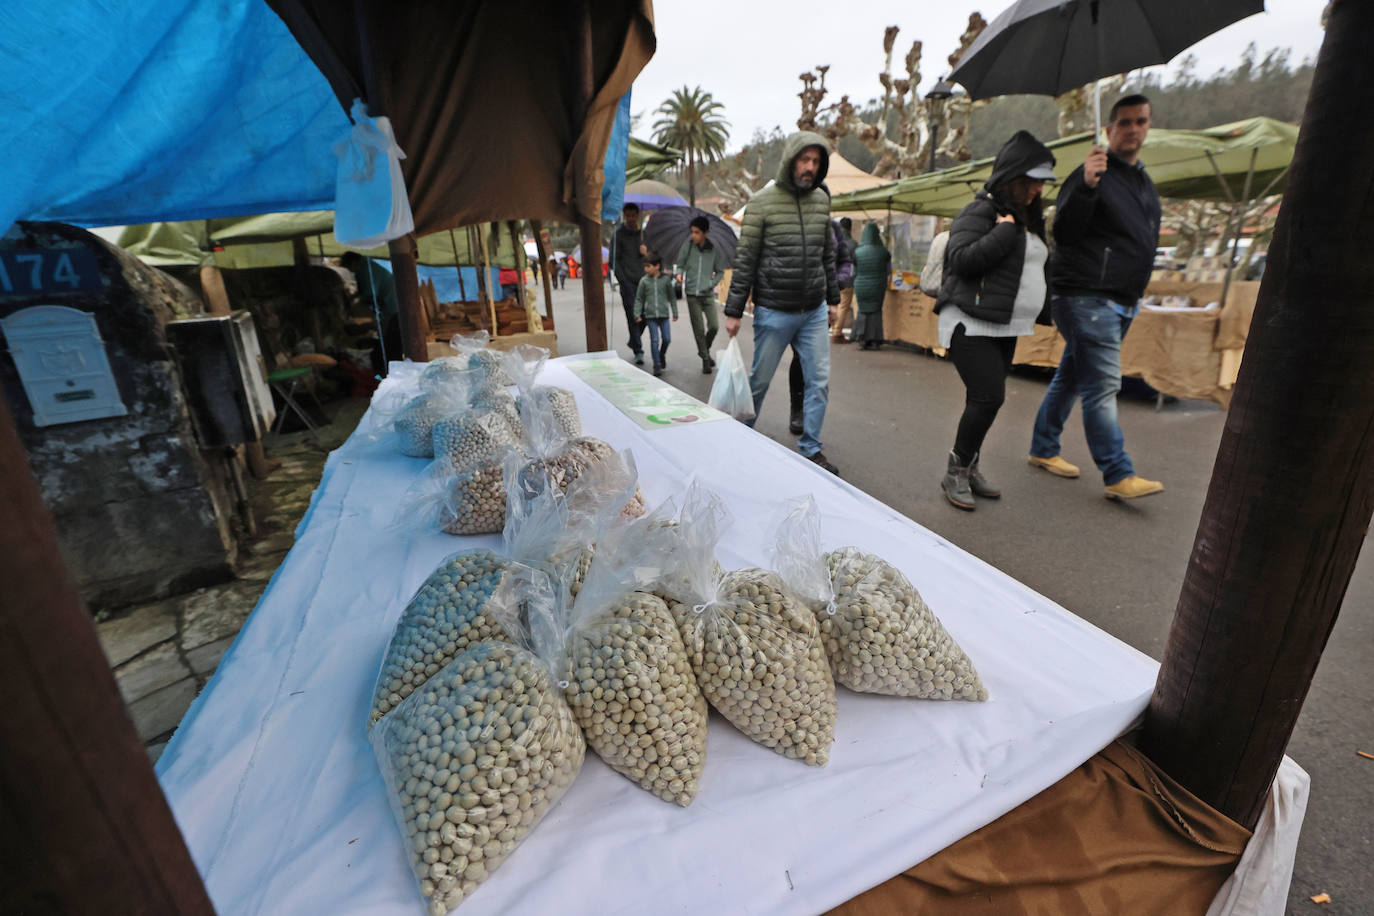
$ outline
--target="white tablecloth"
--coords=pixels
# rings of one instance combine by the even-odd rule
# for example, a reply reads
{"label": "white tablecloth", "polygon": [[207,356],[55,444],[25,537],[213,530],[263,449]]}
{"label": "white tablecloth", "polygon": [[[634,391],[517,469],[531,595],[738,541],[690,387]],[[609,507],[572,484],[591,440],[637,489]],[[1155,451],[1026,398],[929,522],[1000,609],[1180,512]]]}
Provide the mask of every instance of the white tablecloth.
{"label": "white tablecloth", "polygon": [[[667,805],[610,770],[592,754],[566,797],[459,911],[466,914],[817,913],[883,881],[1008,811],[1060,779],[1119,735],[1144,711],[1157,663],[781,446],[729,420],[643,431],[567,370],[567,358],[549,363],[540,380],[575,392],[587,432],[634,453],[650,505],[678,492],[693,473],[724,497],[737,519],[718,552],[726,567],[765,563],[772,525],[785,498],[812,492],[822,509],[826,547],[854,544],[883,556],[906,574],[975,662],[992,696],[988,703],[932,702],[862,695],[840,689],[836,738],[827,768],[811,768],[753,744],[713,714],[701,793],[688,809]],[[500,544],[497,537],[465,538],[391,527],[399,499],[426,463],[387,452],[361,430],[331,456],[293,549],[158,763],[159,777],[216,907],[224,914],[417,913],[421,905],[364,731],[375,673],[393,625],[415,589],[444,556],[460,548]],[[414,371],[400,366],[384,388],[407,384]]]}

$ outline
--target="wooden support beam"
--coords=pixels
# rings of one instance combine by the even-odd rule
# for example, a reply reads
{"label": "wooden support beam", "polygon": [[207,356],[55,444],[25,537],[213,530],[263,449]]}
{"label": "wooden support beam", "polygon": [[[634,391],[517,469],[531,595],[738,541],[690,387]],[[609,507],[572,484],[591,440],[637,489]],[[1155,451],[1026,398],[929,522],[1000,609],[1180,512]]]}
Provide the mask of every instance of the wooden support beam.
{"label": "wooden support beam", "polygon": [[61,559],[54,521],[46,509],[6,401],[0,397],[0,505],[5,506],[4,524],[0,526],[0,578],[7,592],[0,606],[0,692],[6,699],[0,722],[0,867],[0,912],[88,914],[117,912],[213,914],[214,910],[156,779],[145,750],[128,717],[93,624]]}
{"label": "wooden support beam", "polygon": [[203,297],[210,316],[228,316],[232,311],[221,272],[217,266],[207,264],[201,266],[199,272]]}
{"label": "wooden support beam", "polygon": [[428,325],[419,289],[416,240],[413,234],[408,234],[388,243],[398,302],[403,351],[406,358],[416,362],[428,362]]}
{"label": "wooden support beam", "polygon": [[[587,352],[595,352],[607,349],[605,285],[602,271],[600,217],[599,210],[592,213],[580,213],[578,221],[582,258],[582,279]],[[595,92],[592,16],[590,0],[575,0],[571,7],[574,19],[572,36],[576,58],[574,77],[585,115],[590,109]],[[590,179],[580,175],[578,180],[588,182],[588,186],[579,189],[578,199],[596,200],[599,208],[600,188],[590,186]]]}
{"label": "wooden support beam", "polygon": [[552,287],[551,271],[548,250],[544,243],[542,222],[538,220],[531,220],[530,222],[536,246],[537,256],[540,260],[540,271],[543,281],[545,296],[545,317],[553,322]]}
{"label": "wooden support beam", "polygon": [[1369,290],[1374,288],[1374,261],[1362,254],[1362,240],[1374,217],[1374,171],[1351,164],[1374,161],[1374,122],[1357,115],[1374,92],[1374,61],[1365,48],[1374,28],[1374,3],[1334,0],[1318,60],[1235,391],[1142,739],[1145,753],[1193,793],[1248,828],[1256,824],[1346,591],[1374,512],[1374,341]]}

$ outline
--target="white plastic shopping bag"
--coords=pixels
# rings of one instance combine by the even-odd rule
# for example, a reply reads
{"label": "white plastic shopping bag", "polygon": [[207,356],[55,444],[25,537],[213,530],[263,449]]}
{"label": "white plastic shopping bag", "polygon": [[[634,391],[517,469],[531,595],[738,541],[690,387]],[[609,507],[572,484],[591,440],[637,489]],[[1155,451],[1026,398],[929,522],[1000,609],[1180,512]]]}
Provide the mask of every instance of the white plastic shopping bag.
{"label": "white plastic shopping bag", "polygon": [[414,224],[400,165],[405,154],[397,144],[389,119],[370,117],[363,102],[355,98],[350,112],[354,123],[347,138],[334,145],[334,151],[339,160],[336,187],[334,235],[342,245],[362,250],[376,247],[413,231]]}
{"label": "white plastic shopping bag", "polygon": [[726,349],[717,351],[717,371],[708,402],[711,406],[738,420],[748,420],[756,417],[749,380],[749,368],[742,354],[737,338],[732,337]]}

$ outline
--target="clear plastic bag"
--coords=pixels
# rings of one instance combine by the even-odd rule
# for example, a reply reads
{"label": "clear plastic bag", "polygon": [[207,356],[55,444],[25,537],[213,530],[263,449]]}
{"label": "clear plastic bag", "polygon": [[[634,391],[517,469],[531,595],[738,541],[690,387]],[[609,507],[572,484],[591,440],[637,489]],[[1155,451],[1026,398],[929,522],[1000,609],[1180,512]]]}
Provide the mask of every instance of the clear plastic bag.
{"label": "clear plastic bag", "polygon": [[477,411],[498,414],[507,422],[518,437],[523,437],[523,423],[520,416],[517,400],[505,389],[496,389],[481,393],[473,399],[470,406],[473,411]]}
{"label": "clear plastic bag", "polygon": [[433,440],[432,453],[437,460],[446,459],[457,473],[485,462],[490,462],[502,456],[507,448],[517,446],[520,440],[518,432],[512,428],[508,419],[502,413],[472,409],[466,412],[439,420],[433,425],[432,436]]}
{"label": "clear plastic bag", "polygon": [[749,420],[756,416],[749,380],[749,365],[745,360],[736,337],[731,337],[726,348],[717,352],[717,369],[708,401],[709,405],[738,420]]}
{"label": "clear plastic bag", "polygon": [[548,669],[530,650],[502,642],[482,642],[462,652],[382,719],[369,735],[427,912],[440,916],[462,903],[528,835],[572,784],[586,756],[583,736]]}
{"label": "clear plastic bag", "polygon": [[555,673],[588,743],[608,765],[657,797],[685,807],[695,798],[705,758],[709,711],[699,688],[677,625],[660,597],[635,590],[653,578],[645,573],[662,562],[630,526],[612,524],[598,533],[599,549],[577,598],[572,600],[566,579],[553,589],[530,591],[526,597],[530,631],[537,651]]}
{"label": "clear plastic bag", "polygon": [[519,393],[520,403],[532,402],[531,409],[548,412],[555,422],[557,433],[566,438],[575,438],[582,435],[582,426],[575,398],[572,393],[566,389],[550,386],[536,386],[536,380],[549,355],[549,351],[522,343],[512,350],[507,364]]}
{"label": "clear plastic bag", "polygon": [[450,345],[458,354],[458,359],[471,369],[478,370],[484,374],[484,386],[506,387],[515,384],[507,368],[507,354],[490,348],[490,335],[485,329],[473,333],[456,335],[450,341]]}
{"label": "clear plastic bag", "polygon": [[406,155],[397,144],[389,117],[370,117],[362,99],[353,99],[350,115],[353,124],[347,136],[333,146],[337,159],[334,233],[340,244],[360,250],[373,248],[405,235],[414,229],[413,217],[399,161]]}
{"label": "clear plastic bag", "polygon": [[488,612],[488,605],[510,563],[487,549],[461,551],[447,557],[417,590],[400,617],[385,651],[375,685],[369,723],[375,723],[468,647],[486,640],[506,638],[506,632],[496,618]]}
{"label": "clear plastic bag", "polygon": [[421,394],[409,400],[396,414],[393,420],[396,447],[403,454],[411,457],[434,458],[433,435],[435,425],[446,419],[461,416],[468,408],[465,400],[451,390],[436,390]]}
{"label": "clear plastic bag", "polygon": [[854,690],[926,699],[986,700],[989,696],[973,664],[904,575],[881,559],[852,546],[827,553],[825,559],[834,588],[833,611],[821,617],[822,636],[837,680]]}
{"label": "clear plastic bag", "polygon": [[814,615],[791,593],[776,573],[750,567],[721,575],[713,549],[730,518],[721,501],[694,482],[689,486],[676,527],[659,524],[658,532],[676,535],[677,543],[658,587],[670,596],[670,610],[680,627],[702,692],[713,706],[751,740],[810,765],[824,766],[833,742],[836,713],[835,689]]}
{"label": "clear plastic bag", "polygon": [[[535,494],[550,486],[566,492],[575,479],[591,466],[616,453],[611,445],[593,437],[580,437],[569,439],[548,409],[542,409],[529,398],[520,404],[528,455],[517,461],[518,456],[509,455],[505,469],[509,486],[521,488],[524,493]],[[645,510],[642,494],[636,486],[635,494],[623,511],[629,517],[639,517]]]}

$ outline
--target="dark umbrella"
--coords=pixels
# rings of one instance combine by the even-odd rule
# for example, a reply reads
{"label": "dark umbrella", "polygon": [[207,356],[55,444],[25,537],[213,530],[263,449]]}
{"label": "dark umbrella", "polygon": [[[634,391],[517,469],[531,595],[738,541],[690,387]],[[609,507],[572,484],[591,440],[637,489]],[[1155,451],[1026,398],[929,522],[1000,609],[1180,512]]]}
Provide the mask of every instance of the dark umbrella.
{"label": "dark umbrella", "polygon": [[700,209],[687,206],[677,206],[654,211],[644,229],[645,245],[663,258],[666,270],[676,256],[683,243],[690,237],[690,221],[697,216],[705,216],[709,223],[708,238],[713,245],[722,251],[727,266],[733,262],[737,241],[735,234],[723,219]]}
{"label": "dark umbrella", "polygon": [[[948,79],[962,85],[974,100],[1009,94],[1058,95],[1101,78],[1138,68],[1165,63],[1192,44],[1230,24],[1264,9],[1263,0],[1019,0],[997,17],[970,46]],[[1094,100],[1095,125],[1100,126],[1100,104],[1095,85]]]}

